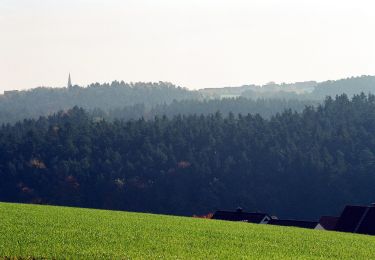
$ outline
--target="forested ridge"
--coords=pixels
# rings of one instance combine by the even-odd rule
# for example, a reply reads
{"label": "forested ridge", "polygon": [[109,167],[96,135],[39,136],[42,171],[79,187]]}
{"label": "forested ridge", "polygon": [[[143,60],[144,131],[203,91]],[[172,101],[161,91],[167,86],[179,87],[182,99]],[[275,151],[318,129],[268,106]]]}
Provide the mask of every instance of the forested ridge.
{"label": "forested ridge", "polygon": [[121,81],[115,81],[101,84],[97,83],[85,87],[75,86],[67,88],[61,88],[41,87],[29,90],[8,92],[0,96],[0,123],[14,123],[23,119],[38,118],[42,116],[48,116],[61,110],[66,110],[76,106],[81,107],[94,115],[108,119],[120,118],[125,120],[142,118],[146,119],[164,115],[173,116],[179,114],[187,115],[197,113],[209,114],[219,110],[225,115],[230,111],[234,113],[253,114],[259,113],[262,117],[268,118],[276,113],[289,108],[300,113],[306,105],[315,105],[323,101],[326,96],[335,96],[344,93],[351,97],[362,92],[375,94],[375,76],[360,76],[333,81],[317,82],[313,81],[277,84],[272,82],[262,86],[254,85],[247,85],[239,87],[210,88],[198,90],[189,90],[167,82],[149,83],[144,82],[128,83]]}
{"label": "forested ridge", "polygon": [[327,96],[334,96],[344,94],[344,93],[351,97],[362,92],[375,94],[375,76],[363,75],[358,77],[352,77],[336,80],[330,80],[321,82],[311,81],[288,83],[280,83],[270,82],[264,85],[245,85],[237,87],[212,88],[202,89],[200,92],[209,96],[219,97],[226,96],[240,96],[255,99],[261,98],[262,99],[284,99],[317,100],[323,100]]}
{"label": "forested ridge", "polygon": [[106,83],[102,84],[97,83],[84,87],[75,86],[68,88],[53,88],[41,87],[33,89],[0,96],[0,123],[14,123],[23,119],[36,118],[40,116],[47,116],[51,114],[56,113],[60,110],[66,110],[76,106],[84,108],[88,110],[100,109],[104,111],[108,111],[112,109],[143,104],[149,108],[158,104],[168,104],[174,100],[197,99],[201,96],[198,92],[179,87],[167,82],[149,83],[137,82],[139,83],[126,83],[122,81],[114,81],[110,84]]}
{"label": "forested ridge", "polygon": [[6,201],[51,204],[187,215],[207,213],[219,209],[231,209],[240,206],[248,210],[265,211],[282,217],[311,218],[327,214],[338,214],[345,203],[371,203],[375,198],[375,96],[361,94],[350,99],[345,95],[326,99],[324,104],[314,107],[307,107],[299,113],[288,110],[266,119],[258,115],[232,114],[225,116],[219,112],[208,115],[158,116],[151,120],[142,119],[126,121],[95,120],[85,110],[76,107],[66,112],[60,112],[47,118],[27,120],[11,125],[3,125],[0,130],[0,201]]}
{"label": "forested ridge", "polygon": [[208,115],[220,111],[225,116],[232,112],[234,114],[258,114],[264,118],[268,118],[287,109],[301,113],[306,106],[317,106],[320,102],[312,100],[284,99],[259,99],[255,100],[242,97],[237,98],[214,99],[206,100],[194,100],[194,99],[174,101],[168,104],[165,103],[156,105],[150,108],[143,104],[139,104],[131,106],[127,106],[106,111],[101,109],[95,109],[88,111],[90,115],[98,119],[103,118],[109,120],[114,120],[118,119],[123,120],[127,120],[143,118],[147,120],[152,119],[157,116],[163,116],[172,117],[178,115],[188,115],[199,114]]}

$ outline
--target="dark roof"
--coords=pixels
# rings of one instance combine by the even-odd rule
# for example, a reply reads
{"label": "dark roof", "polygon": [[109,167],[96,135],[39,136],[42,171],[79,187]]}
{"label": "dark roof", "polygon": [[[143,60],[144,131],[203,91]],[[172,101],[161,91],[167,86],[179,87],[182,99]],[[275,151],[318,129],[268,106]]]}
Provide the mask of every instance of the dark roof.
{"label": "dark roof", "polygon": [[364,217],[358,228],[357,233],[373,235],[375,235],[375,207],[369,207],[367,211],[367,213]]}
{"label": "dark roof", "polygon": [[335,229],[336,231],[347,232],[356,232],[359,227],[360,224],[363,220],[367,211],[368,211],[369,207],[365,206],[346,206],[340,217],[338,221]]}
{"label": "dark roof", "polygon": [[310,221],[292,220],[273,219],[271,219],[268,223],[268,224],[282,226],[291,226],[296,227],[313,229],[317,226],[318,222]]}
{"label": "dark roof", "polygon": [[326,230],[335,230],[336,225],[338,221],[339,217],[327,216],[322,216],[319,221],[319,224]]}
{"label": "dark roof", "polygon": [[238,211],[216,211],[213,216],[212,219],[222,220],[233,221],[241,221],[255,223],[260,223],[266,216],[270,219],[271,218],[268,214],[264,213],[252,213],[240,211],[236,210]]}

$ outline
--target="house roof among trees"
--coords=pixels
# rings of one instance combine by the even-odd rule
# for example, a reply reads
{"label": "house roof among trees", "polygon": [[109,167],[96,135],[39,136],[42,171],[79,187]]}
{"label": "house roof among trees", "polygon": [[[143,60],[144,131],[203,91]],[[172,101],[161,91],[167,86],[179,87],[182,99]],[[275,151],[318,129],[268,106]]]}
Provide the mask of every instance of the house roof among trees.
{"label": "house roof among trees", "polygon": [[318,222],[312,221],[291,220],[273,219],[271,219],[268,223],[268,224],[282,226],[291,226],[296,227],[313,229],[317,226]]}
{"label": "house roof among trees", "polygon": [[360,223],[358,228],[356,232],[359,233],[364,234],[375,235],[375,207],[368,207],[368,211],[367,209],[365,216],[363,218],[362,222]]}
{"label": "house roof among trees", "polygon": [[347,232],[357,232],[358,228],[359,228],[361,223],[364,219],[367,212],[370,207],[366,206],[356,206],[348,205],[350,206],[346,206],[340,217],[338,221],[335,229],[336,231]]}
{"label": "house roof among trees", "polygon": [[243,209],[238,209],[235,211],[216,211],[213,216],[212,219],[222,220],[233,221],[241,221],[255,223],[260,223],[266,217],[271,218],[268,214],[264,213],[255,213],[245,212],[241,210]]}
{"label": "house roof among trees", "polygon": [[327,216],[322,216],[319,221],[319,224],[326,230],[335,230],[339,217]]}

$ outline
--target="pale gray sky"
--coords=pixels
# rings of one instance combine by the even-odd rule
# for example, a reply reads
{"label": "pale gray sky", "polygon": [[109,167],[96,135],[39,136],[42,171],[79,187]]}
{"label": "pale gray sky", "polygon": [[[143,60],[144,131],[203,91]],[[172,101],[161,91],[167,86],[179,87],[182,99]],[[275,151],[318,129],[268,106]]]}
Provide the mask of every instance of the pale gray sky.
{"label": "pale gray sky", "polygon": [[60,87],[66,85],[68,73],[72,73],[73,83],[84,85],[94,82],[109,82],[113,80],[136,81],[167,81],[190,88],[230,86],[254,83],[261,84],[269,81],[286,82],[333,79],[364,74],[375,75],[375,0],[160,0],[0,0],[0,90],[33,88],[40,85]]}

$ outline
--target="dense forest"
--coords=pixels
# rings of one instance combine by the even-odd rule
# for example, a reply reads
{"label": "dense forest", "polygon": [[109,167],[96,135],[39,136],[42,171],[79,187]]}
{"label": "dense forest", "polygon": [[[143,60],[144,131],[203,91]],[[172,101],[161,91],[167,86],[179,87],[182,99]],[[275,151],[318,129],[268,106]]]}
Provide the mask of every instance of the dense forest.
{"label": "dense forest", "polygon": [[188,215],[208,213],[218,209],[231,209],[240,206],[250,211],[265,211],[281,217],[313,219],[322,215],[339,213],[343,206],[350,203],[371,203],[375,198],[375,96],[362,94],[349,98],[345,95],[325,99],[323,104],[313,107],[307,107],[301,112],[285,111],[266,119],[259,115],[235,114],[224,115],[219,112],[206,115],[194,115],[158,116],[153,119],[121,120],[96,120],[82,108],[76,108],[47,117],[27,120],[11,125],[3,125],[0,130],[0,200],[33,203],[39,203]]}

